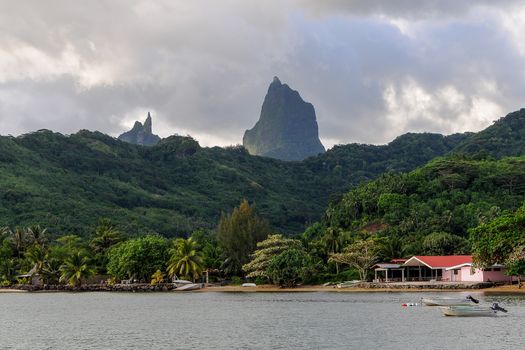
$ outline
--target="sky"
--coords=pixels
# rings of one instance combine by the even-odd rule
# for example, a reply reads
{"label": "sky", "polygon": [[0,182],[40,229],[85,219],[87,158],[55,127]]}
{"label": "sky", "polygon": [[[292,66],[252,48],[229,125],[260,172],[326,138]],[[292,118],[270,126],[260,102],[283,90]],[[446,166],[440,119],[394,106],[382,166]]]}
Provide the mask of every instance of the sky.
{"label": "sky", "polygon": [[335,144],[360,143],[383,144],[406,132],[436,132],[445,134],[481,130],[508,113],[525,106],[525,2],[509,0],[417,0],[272,0],[258,1],[236,0],[108,0],[104,1],[34,0],[20,1],[0,0],[0,135],[18,135],[44,128],[67,134],[83,129],[96,130],[115,136],[131,128],[136,120],[144,120],[148,111],[152,114],[154,132],[163,137],[175,134],[192,136],[205,146],[240,144],[245,130],[253,127],[259,116],[264,94],[275,75],[315,106],[321,141],[328,148]]}

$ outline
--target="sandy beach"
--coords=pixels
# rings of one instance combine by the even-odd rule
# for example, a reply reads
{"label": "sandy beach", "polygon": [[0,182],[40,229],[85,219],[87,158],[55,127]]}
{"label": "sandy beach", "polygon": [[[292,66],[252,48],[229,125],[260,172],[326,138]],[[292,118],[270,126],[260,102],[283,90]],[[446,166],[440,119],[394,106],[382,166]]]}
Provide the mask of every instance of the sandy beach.
{"label": "sandy beach", "polygon": [[[191,292],[244,292],[248,293],[261,292],[289,292],[293,293],[312,292],[358,293],[402,293],[433,292],[437,293],[444,292],[481,292],[491,294],[502,294],[506,293],[511,294],[525,294],[525,287],[520,288],[516,285],[507,285],[485,288],[471,289],[473,288],[458,288],[454,289],[444,288],[390,288],[386,287],[380,288],[361,288],[357,287],[351,288],[338,288],[334,286],[312,285],[300,286],[293,288],[284,288],[274,285],[259,285],[255,287],[243,287],[239,285],[221,286],[212,286],[214,285]],[[28,290],[0,288],[0,293],[28,293]],[[68,292],[73,291],[59,290],[37,290],[30,293],[45,293]]]}
{"label": "sandy beach", "polygon": [[525,293],[525,288],[518,289],[518,285],[509,285],[477,289],[456,289],[412,288],[408,289],[396,288],[337,288],[333,286],[312,285],[308,286],[300,286],[293,288],[283,288],[273,285],[260,285],[256,287],[228,286],[211,286],[197,291],[200,292],[340,292],[344,293],[351,292],[370,293],[387,292],[391,293],[408,292],[466,292],[509,293]]}

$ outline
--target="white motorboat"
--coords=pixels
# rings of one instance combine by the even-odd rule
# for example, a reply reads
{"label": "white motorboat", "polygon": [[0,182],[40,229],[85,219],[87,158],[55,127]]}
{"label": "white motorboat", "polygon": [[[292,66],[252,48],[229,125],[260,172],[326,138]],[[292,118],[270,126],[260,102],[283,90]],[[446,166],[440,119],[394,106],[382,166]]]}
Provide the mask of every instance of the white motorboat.
{"label": "white motorboat", "polygon": [[254,283],[244,283],[240,286],[245,287],[256,287],[256,284]]}
{"label": "white motorboat", "polygon": [[194,284],[193,282],[186,280],[185,280],[176,279],[171,282],[177,287],[177,288],[185,285]]}
{"label": "white motorboat", "polygon": [[444,316],[472,317],[488,317],[497,316],[499,312],[507,313],[507,310],[501,307],[496,303],[491,306],[451,306],[441,307],[441,310]]}
{"label": "white motorboat", "polygon": [[478,300],[469,295],[463,298],[447,297],[423,298],[421,300],[422,304],[428,306],[461,306],[461,305],[465,306],[472,305],[472,303],[478,304],[479,302]]}
{"label": "white motorboat", "polygon": [[191,291],[201,289],[201,284],[191,283],[190,284],[186,284],[179,286],[176,287],[175,291]]}
{"label": "white motorboat", "polygon": [[335,286],[338,288],[348,288],[355,287],[362,282],[359,280],[353,280],[351,281],[347,281],[340,283],[339,283]]}

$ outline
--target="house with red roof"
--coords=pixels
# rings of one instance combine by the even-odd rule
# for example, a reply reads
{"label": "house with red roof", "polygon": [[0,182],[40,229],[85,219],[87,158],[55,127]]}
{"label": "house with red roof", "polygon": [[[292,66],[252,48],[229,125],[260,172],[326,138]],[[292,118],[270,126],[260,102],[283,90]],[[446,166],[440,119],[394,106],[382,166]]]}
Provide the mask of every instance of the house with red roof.
{"label": "house with red roof", "polygon": [[375,274],[375,280],[387,282],[398,281],[437,281],[460,282],[510,282],[513,277],[505,275],[505,267],[502,265],[494,265],[490,267],[482,269],[473,267],[472,255],[452,255],[450,256],[414,256],[403,262],[399,261],[394,262],[377,264],[374,266]]}

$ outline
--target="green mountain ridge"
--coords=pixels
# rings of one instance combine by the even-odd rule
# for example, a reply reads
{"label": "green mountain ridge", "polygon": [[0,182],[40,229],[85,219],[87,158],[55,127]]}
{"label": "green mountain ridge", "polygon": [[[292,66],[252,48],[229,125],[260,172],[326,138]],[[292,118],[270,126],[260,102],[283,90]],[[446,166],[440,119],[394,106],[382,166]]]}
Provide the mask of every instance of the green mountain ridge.
{"label": "green mountain ridge", "polygon": [[[330,202],[332,210],[347,191],[378,177],[405,176],[392,174],[409,172],[438,157],[452,154],[470,161],[480,160],[496,162],[495,158],[521,153],[525,136],[524,109],[510,114],[485,130],[478,133],[456,134],[448,136],[426,133],[419,134],[411,133],[400,136],[387,145],[374,145],[352,144],[335,146],[323,154],[300,161],[291,162],[251,155],[242,147],[206,148],[190,137],[173,136],[162,140],[154,146],[142,146],[123,142],[102,133],[83,130],[69,136],[44,130],[16,137],[0,136],[0,226],[27,226],[35,223],[47,227],[55,235],[72,234],[87,235],[101,217],[110,217],[121,230],[132,235],[150,232],[157,232],[167,236],[185,235],[197,228],[214,228],[222,212],[228,212],[244,198],[257,204],[258,212],[271,223],[276,231],[288,234],[301,232],[310,224],[319,220]],[[360,224],[382,220],[379,215],[371,213],[370,220],[359,218]],[[510,172],[522,175],[522,169],[509,162]],[[464,174],[451,172],[456,177],[462,182]],[[494,204],[501,209],[508,208],[498,203]],[[463,170],[468,174],[469,166]],[[512,183],[520,183],[518,178]]]}
{"label": "green mountain ridge", "polygon": [[467,136],[457,135],[445,137],[435,134],[409,134],[401,136],[388,145],[380,146],[354,144],[335,147],[322,155],[308,158],[301,162],[287,162],[264,157],[252,156],[242,147],[218,148],[203,148],[194,140],[188,137],[173,136],[163,140],[154,146],[143,146],[126,143],[100,133],[83,130],[69,137],[44,130],[17,137],[0,137],[0,226],[26,226],[37,222],[56,235],[73,233],[84,235],[90,232],[100,217],[110,217],[122,230],[131,234],[158,232],[167,236],[183,235],[197,228],[214,228],[221,213],[229,211],[243,198],[256,203],[260,214],[271,222],[275,230],[286,233],[299,233],[310,223],[319,219],[329,201],[362,182],[370,180],[387,171],[408,171],[448,152]]}
{"label": "green mountain ridge", "polygon": [[[466,238],[469,230],[492,220],[505,212],[512,212],[523,205],[525,198],[525,157],[506,157],[498,160],[489,158],[484,159],[468,158],[460,154],[438,158],[411,172],[399,174],[384,174],[375,180],[357,187],[329,205],[321,222],[322,227],[356,233],[361,232],[378,233],[382,235],[403,237],[403,242],[410,242],[414,245],[421,244],[427,235],[445,233]],[[414,251],[421,252],[422,248],[414,247]]]}

